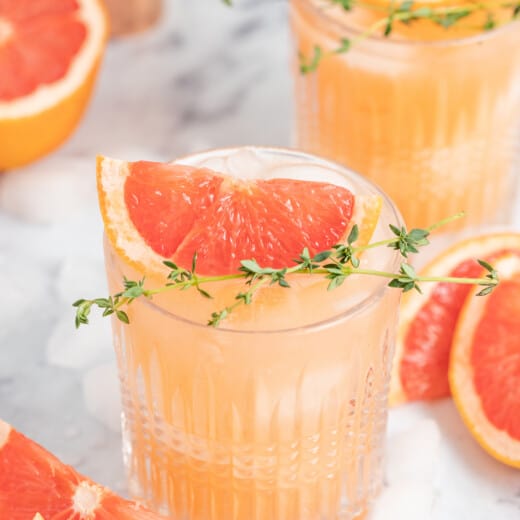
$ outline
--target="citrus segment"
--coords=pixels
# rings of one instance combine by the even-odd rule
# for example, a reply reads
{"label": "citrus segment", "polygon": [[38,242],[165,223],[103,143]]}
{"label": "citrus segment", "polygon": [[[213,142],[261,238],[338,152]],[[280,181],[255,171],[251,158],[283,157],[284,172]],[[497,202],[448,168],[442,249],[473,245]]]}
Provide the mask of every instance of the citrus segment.
{"label": "citrus segment", "polygon": [[[107,235],[120,255],[141,271],[160,273],[164,272],[163,259],[168,258],[186,268],[190,268],[193,256],[197,253],[197,269],[199,273],[212,275],[236,272],[242,259],[254,258],[260,265],[278,267],[292,264],[304,247],[308,247],[311,254],[328,248],[344,239],[350,228],[355,206],[355,197],[348,189],[327,183],[288,179],[242,180],[205,169],[182,165],[144,162],[130,163],[100,157],[98,161],[98,185],[101,209]],[[380,202],[372,201],[369,211],[361,211],[367,228],[362,230],[364,239],[370,239],[380,211]]]}
{"label": "citrus segment", "polygon": [[344,235],[352,215],[354,200],[353,196],[347,189],[324,183],[283,179],[275,179],[244,182],[233,179],[225,179],[215,202],[196,222],[173,257],[181,266],[189,266],[193,255],[197,251],[199,270],[207,274],[235,273],[240,266],[240,260],[254,258],[260,265],[279,268],[293,264],[293,260],[301,254],[303,247],[307,247],[312,255],[339,242]]}
{"label": "citrus segment", "polygon": [[[449,396],[448,367],[453,336],[460,310],[472,286],[443,283],[433,283],[423,285],[424,296],[417,293],[408,293],[403,298],[390,392],[390,401],[393,405],[412,400],[431,400]],[[435,259],[419,274],[423,276],[436,276],[479,277],[483,270],[475,260],[479,258],[491,260],[505,251],[520,251],[520,233],[499,233],[465,240],[450,248]]]}
{"label": "citrus segment", "polygon": [[474,383],[477,393],[481,396],[483,409],[490,421],[495,427],[508,433],[512,437],[520,441],[520,279],[520,275],[516,279],[502,282],[495,293],[491,295],[485,307],[484,316],[478,325],[474,335],[471,357],[471,362],[474,372]]}
{"label": "citrus segment", "polygon": [[0,518],[12,520],[24,520],[40,518],[47,520],[108,520],[116,518],[120,519],[157,520],[164,517],[151,513],[135,503],[120,498],[107,489],[78,474],[74,469],[61,463],[57,458],[0,420]]}
{"label": "citrus segment", "polygon": [[0,143],[0,170],[25,164],[49,151],[63,141],[71,132],[82,113],[89,97],[106,39],[107,25],[105,13],[100,0],[1,0],[0,5]]}
{"label": "citrus segment", "polygon": [[[447,376],[451,343],[459,312],[471,286],[445,283],[439,283],[433,290],[429,299],[421,308],[408,328],[404,341],[404,351],[401,359],[400,374],[401,383],[405,393],[410,400],[432,399],[441,398],[449,395],[449,387]],[[471,259],[463,262],[450,272],[446,276],[478,278],[482,270],[476,260]]]}
{"label": "citrus segment", "polygon": [[223,178],[208,170],[179,165],[175,166],[144,161],[131,164],[129,174],[125,184],[125,200],[130,219],[146,242],[155,252],[164,257],[171,258],[186,235],[192,228],[199,215],[207,210],[214,202]]}
{"label": "citrus segment", "polygon": [[454,337],[450,367],[450,384],[456,404],[464,420],[479,443],[495,457],[509,465],[520,467],[520,319],[520,257],[506,253],[494,263],[502,281],[488,298],[473,298],[471,292],[463,307]]}

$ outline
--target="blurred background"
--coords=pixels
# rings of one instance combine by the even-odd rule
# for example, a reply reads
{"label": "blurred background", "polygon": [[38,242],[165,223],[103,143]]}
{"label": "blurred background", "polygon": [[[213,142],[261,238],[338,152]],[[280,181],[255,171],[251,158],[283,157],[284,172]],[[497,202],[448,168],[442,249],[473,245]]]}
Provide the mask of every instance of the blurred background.
{"label": "blurred background", "polygon": [[[95,154],[125,159],[169,160],[191,152],[221,146],[248,144],[289,146],[291,142],[292,88],[290,64],[292,60],[286,0],[248,0],[231,9],[218,0],[164,0],[163,11],[154,26],[143,32],[116,36],[109,42],[92,100],[77,130],[61,148],[33,164],[0,175],[0,416],[80,471],[124,494],[126,490],[121,454],[118,385],[108,320],[93,320],[91,325],[75,332],[71,303],[79,297],[95,297],[106,293],[102,248],[102,224],[98,213],[95,183]],[[393,500],[416,501],[415,510],[425,512],[419,518],[431,517],[437,519],[459,518],[512,520],[520,518],[520,485],[517,472],[490,459],[469,437],[450,400],[429,404],[415,404],[391,412],[387,484],[396,483]],[[113,25],[118,32],[134,29],[133,22],[121,20]],[[392,505],[385,504],[389,516]]]}

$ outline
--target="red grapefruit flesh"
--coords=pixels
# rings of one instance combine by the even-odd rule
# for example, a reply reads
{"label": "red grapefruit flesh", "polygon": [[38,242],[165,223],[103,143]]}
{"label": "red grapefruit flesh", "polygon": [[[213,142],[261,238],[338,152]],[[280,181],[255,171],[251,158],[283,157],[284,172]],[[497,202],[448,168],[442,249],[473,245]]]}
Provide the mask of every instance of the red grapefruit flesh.
{"label": "red grapefruit flesh", "polygon": [[109,490],[82,476],[69,466],[65,465],[50,453],[15,430],[8,424],[0,420],[0,519],[5,520],[31,520],[39,514],[46,520],[112,520],[117,519],[156,520],[164,518],[146,510],[137,504],[120,498]]}
{"label": "red grapefruit flesh", "polygon": [[0,170],[8,169],[27,164],[54,149],[70,135],[84,112],[96,78],[98,66],[104,50],[107,32],[107,18],[102,0],[0,0]]}
{"label": "red grapefruit flesh", "polygon": [[78,18],[79,4],[74,0],[1,0],[0,5],[0,20],[3,26],[4,42],[0,47],[0,101],[10,101],[31,94],[40,86],[56,82],[65,76],[73,60],[84,43],[87,33],[86,27]]}
{"label": "red grapefruit flesh", "polygon": [[125,200],[131,220],[147,244],[158,254],[166,258],[171,258],[179,247],[180,243],[193,227],[198,217],[214,203],[224,178],[208,170],[202,169],[197,170],[192,167],[179,165],[172,168],[172,165],[141,161],[130,165],[130,172],[125,185]]}
{"label": "red grapefruit flesh", "polygon": [[469,295],[461,312],[454,338],[450,363],[450,385],[456,405],[470,431],[478,442],[494,457],[509,465],[520,468],[520,256],[507,254],[497,259],[495,266],[502,281],[488,298],[472,298],[473,294]]}
{"label": "red grapefruit flesh", "polygon": [[485,314],[475,330],[471,355],[471,362],[474,372],[473,378],[476,391],[481,396],[483,409],[490,421],[495,427],[508,433],[511,437],[520,441],[520,274],[516,279],[502,281],[499,286],[486,303]]}
{"label": "red grapefruit flesh", "polygon": [[[443,283],[439,283],[434,289],[429,299],[421,308],[409,328],[405,338],[403,355],[401,359],[400,374],[402,386],[409,400],[429,400],[449,396],[448,369],[451,344],[459,312],[472,286]],[[450,272],[447,276],[477,278],[483,269],[474,259],[463,262]]]}
{"label": "red grapefruit flesh", "polygon": [[[167,258],[186,268],[190,268],[194,252],[198,255],[197,272],[207,275],[236,273],[242,259],[255,259],[261,266],[280,267],[292,264],[306,246],[312,255],[343,240],[350,229],[355,207],[355,196],[348,189],[327,183],[284,179],[254,180],[244,181],[206,169],[182,165],[144,162],[128,163],[101,158],[98,167],[98,185],[101,209],[107,234],[116,250],[132,264],[145,267],[141,270],[157,272],[162,261]],[[362,206],[363,238],[369,239],[379,217],[380,203]]]}

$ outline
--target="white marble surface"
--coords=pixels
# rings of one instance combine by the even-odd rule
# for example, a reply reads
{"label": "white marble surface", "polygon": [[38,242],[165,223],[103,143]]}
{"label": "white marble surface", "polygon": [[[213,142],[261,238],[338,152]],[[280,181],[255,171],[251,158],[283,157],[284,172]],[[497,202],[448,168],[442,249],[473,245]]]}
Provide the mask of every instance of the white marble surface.
{"label": "white marble surface", "polygon": [[[144,35],[111,43],[94,99],[79,129],[63,148],[38,164],[0,178],[0,416],[88,475],[124,493],[125,482],[120,453],[117,386],[108,323],[97,321],[76,334],[70,304],[76,297],[102,294],[105,290],[101,243],[101,224],[97,209],[94,180],[94,155],[99,153],[131,159],[169,159],[192,151],[222,145],[253,144],[290,144],[291,85],[288,64],[291,56],[285,0],[247,0],[231,11],[216,0],[169,0],[162,25]],[[432,405],[410,405],[390,412],[388,484],[373,514],[377,520],[405,519],[464,520],[518,520],[520,516],[520,473],[491,460],[471,439],[449,399]]]}

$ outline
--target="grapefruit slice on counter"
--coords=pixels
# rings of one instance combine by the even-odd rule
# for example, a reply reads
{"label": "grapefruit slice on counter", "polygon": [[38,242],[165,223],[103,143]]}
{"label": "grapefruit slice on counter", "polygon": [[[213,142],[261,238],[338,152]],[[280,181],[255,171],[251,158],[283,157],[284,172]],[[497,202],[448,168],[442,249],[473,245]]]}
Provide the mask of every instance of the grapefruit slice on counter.
{"label": "grapefruit slice on counter", "polygon": [[61,462],[49,452],[14,429],[8,424],[0,420],[0,518],[7,520],[110,520],[116,519],[127,520],[159,520],[165,518],[147,510],[135,503],[122,499],[106,488],[95,483]]}
{"label": "grapefruit slice on counter", "polygon": [[101,0],[1,0],[0,8],[0,171],[29,163],[55,148],[69,136],[81,117],[90,96],[107,36],[107,19]]}
{"label": "grapefruit slice on counter", "polygon": [[[449,396],[448,367],[453,336],[460,311],[472,286],[444,283],[429,283],[423,285],[423,294],[409,292],[404,295],[401,307],[399,328],[390,389],[390,404],[395,405],[412,400],[431,400]],[[453,276],[474,278],[481,276],[482,268],[477,262],[477,258],[491,261],[503,252],[512,251],[520,252],[520,233],[511,233],[490,234],[467,239],[446,250],[429,264],[420,274],[424,276]]]}
{"label": "grapefruit slice on counter", "polygon": [[107,235],[115,250],[129,263],[142,272],[164,273],[166,269],[162,263],[167,258],[185,268],[190,268],[193,255],[197,252],[197,272],[206,275],[237,273],[241,260],[253,258],[261,265],[278,268],[292,265],[304,247],[308,247],[312,255],[345,240],[354,222],[360,226],[360,241],[369,242],[378,220],[382,202],[379,196],[358,198],[346,188],[322,182],[303,181],[291,179],[272,179],[242,180],[207,169],[172,163],[168,164],[145,162],[130,163],[99,157],[97,170],[100,205]]}
{"label": "grapefruit slice on counter", "polygon": [[520,468],[520,259],[517,255],[507,254],[495,260],[494,265],[500,276],[500,284],[487,298],[473,298],[473,290],[468,297],[461,312],[454,337],[449,373],[450,385],[455,403],[465,423],[478,443],[495,458],[510,466]]}

